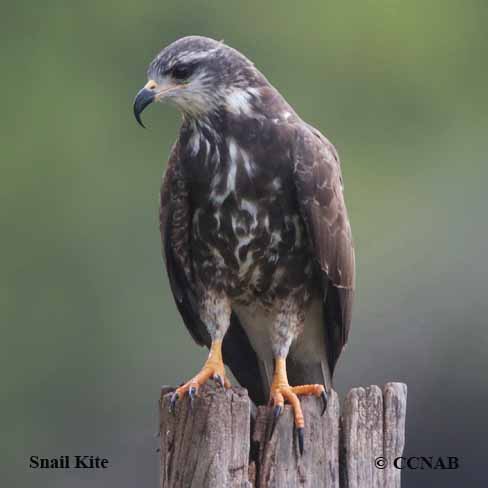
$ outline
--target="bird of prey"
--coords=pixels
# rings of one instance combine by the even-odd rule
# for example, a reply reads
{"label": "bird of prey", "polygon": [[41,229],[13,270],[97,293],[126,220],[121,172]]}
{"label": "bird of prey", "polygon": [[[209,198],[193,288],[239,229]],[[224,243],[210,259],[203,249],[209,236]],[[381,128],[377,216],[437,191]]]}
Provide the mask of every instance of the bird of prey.
{"label": "bird of prey", "polygon": [[224,364],[228,366],[241,385],[246,387],[252,400],[259,404],[270,400],[276,419],[282,411],[285,400],[291,404],[302,452],[304,420],[298,396],[313,395],[323,399],[325,408],[334,368],[348,338],[355,281],[354,248],[344,199],[340,160],[334,146],[316,129],[302,120],[293,109],[248,58],[222,42],[199,36],[190,36],[177,40],[162,50],[149,65],[147,83],[138,93],[134,102],[134,115],[142,126],[140,114],[153,101],[167,101],[177,106],[183,117],[180,133],[172,149],[162,183],[160,202],[160,227],[165,264],[172,292],[183,321],[196,342],[209,348],[209,356],[200,372],[176,390],[172,399],[172,408],[186,393],[193,400],[200,386],[211,378],[228,387]]}

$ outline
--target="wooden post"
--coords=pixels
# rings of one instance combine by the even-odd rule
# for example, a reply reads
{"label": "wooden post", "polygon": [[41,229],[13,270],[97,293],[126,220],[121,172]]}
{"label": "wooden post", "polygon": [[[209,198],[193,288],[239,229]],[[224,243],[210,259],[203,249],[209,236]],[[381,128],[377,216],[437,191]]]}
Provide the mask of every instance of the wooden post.
{"label": "wooden post", "polygon": [[220,387],[205,385],[200,391],[192,410],[188,397],[178,402],[174,414],[169,412],[171,394],[164,394],[169,390],[163,388],[160,405],[161,473],[161,488],[251,488],[248,478],[250,442],[251,403],[244,388],[235,388],[225,391]]}
{"label": "wooden post", "polygon": [[325,415],[320,417],[320,403],[314,396],[301,399],[305,419],[304,454],[300,456],[290,407],[286,407],[271,436],[272,408],[259,406],[251,417],[253,407],[244,388],[233,388],[226,391],[212,384],[206,385],[201,389],[192,413],[188,397],[177,403],[176,413],[170,414],[169,409],[172,388],[162,388],[160,404],[161,456],[161,488],[342,488],[400,488],[400,471],[392,465],[393,459],[403,454],[407,388],[402,383],[388,383],[382,390],[376,386],[351,389],[344,402],[342,416],[337,394],[332,390]]}

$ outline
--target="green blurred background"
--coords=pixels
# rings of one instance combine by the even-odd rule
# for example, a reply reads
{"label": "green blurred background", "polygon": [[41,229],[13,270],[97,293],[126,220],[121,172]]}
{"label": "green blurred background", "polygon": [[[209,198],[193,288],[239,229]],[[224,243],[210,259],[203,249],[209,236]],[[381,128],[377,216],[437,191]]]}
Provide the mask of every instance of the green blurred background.
{"label": "green blurred background", "polygon": [[[342,396],[350,387],[399,380],[409,383],[406,455],[460,456],[461,469],[455,471],[414,471],[403,473],[405,487],[486,486],[485,454],[488,351],[487,328],[487,168],[488,4],[482,0],[321,2],[153,1],[36,1],[2,2],[0,31],[2,115],[0,119],[1,155],[0,197],[1,443],[2,487],[158,486],[158,456],[155,451],[159,386],[186,380],[201,365],[206,353],[193,343],[176,312],[160,258],[157,207],[160,178],[181,118],[172,107],[155,106],[144,115],[149,131],[138,128],[131,113],[132,98],[145,81],[146,65],[163,46],[184,35],[197,34],[220,38],[249,56],[305,119],[322,130],[336,145],[342,157],[348,205],[357,249],[358,292],[349,346],[337,367],[336,386]],[[29,471],[29,455],[56,456],[64,454],[92,454],[110,458],[110,469],[103,471]]]}

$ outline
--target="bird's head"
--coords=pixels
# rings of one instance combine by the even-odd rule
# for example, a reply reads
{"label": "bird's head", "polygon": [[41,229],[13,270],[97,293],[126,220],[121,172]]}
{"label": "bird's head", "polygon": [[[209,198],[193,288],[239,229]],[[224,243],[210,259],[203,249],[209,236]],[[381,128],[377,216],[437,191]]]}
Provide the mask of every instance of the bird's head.
{"label": "bird's head", "polygon": [[246,57],[223,43],[206,37],[190,36],[178,40],[162,50],[150,64],[147,73],[148,81],[136,96],[134,103],[134,114],[138,122],[142,125],[140,117],[143,110],[153,101],[168,101],[177,106],[186,116],[197,118],[218,110],[240,111],[244,112],[249,111],[251,98],[255,97],[260,87],[266,83],[265,79]]}

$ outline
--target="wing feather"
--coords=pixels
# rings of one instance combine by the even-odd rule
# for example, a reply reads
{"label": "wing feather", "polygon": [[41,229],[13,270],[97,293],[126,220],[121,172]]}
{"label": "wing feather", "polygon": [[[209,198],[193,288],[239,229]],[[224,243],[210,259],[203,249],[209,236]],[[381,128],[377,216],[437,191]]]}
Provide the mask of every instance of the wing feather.
{"label": "wing feather", "polygon": [[179,159],[179,146],[177,142],[172,149],[168,165],[163,178],[160,196],[160,229],[165,263],[171,289],[178,309],[190,334],[199,345],[210,347],[210,337],[206,327],[200,319],[198,312],[197,301],[191,286],[190,243],[190,233],[191,211],[187,189],[178,163]]}
{"label": "wing feather", "polygon": [[324,325],[326,332],[326,337],[329,368],[332,374],[338,359],[347,341],[351,322],[351,315],[355,284],[355,258],[351,230],[344,199],[340,162],[334,146],[318,131],[312,127],[307,126],[298,130],[294,172],[297,197],[302,215],[310,238],[321,282],[324,307]]}

